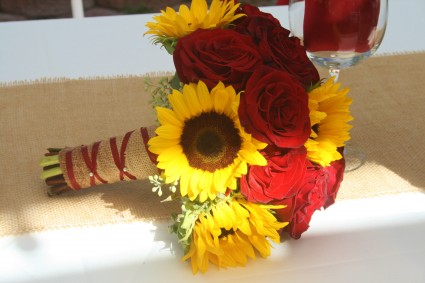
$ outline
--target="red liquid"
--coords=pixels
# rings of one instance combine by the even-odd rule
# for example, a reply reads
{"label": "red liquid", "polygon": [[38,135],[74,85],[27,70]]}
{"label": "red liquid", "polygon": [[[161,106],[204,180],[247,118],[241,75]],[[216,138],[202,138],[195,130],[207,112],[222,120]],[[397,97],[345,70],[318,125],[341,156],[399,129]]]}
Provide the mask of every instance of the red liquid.
{"label": "red liquid", "polygon": [[380,0],[305,0],[304,37],[304,44],[308,52],[329,51],[352,51],[361,53],[369,51],[373,47],[376,28],[379,16],[380,4]]}

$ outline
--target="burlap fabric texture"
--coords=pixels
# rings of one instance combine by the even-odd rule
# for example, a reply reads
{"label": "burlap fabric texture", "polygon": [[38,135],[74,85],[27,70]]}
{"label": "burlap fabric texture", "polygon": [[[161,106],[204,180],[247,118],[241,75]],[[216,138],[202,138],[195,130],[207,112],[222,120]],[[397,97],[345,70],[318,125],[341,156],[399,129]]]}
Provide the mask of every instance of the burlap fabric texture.
{"label": "burlap fabric texture", "polygon": [[[124,77],[71,80],[46,80],[35,82],[19,82],[12,84],[0,85],[0,117],[1,121],[0,138],[0,235],[6,235],[43,230],[139,221],[167,220],[172,212],[179,212],[179,203],[163,202],[151,191],[151,185],[145,180],[108,184],[65,194],[57,197],[47,197],[47,188],[40,176],[39,161],[48,147],[73,147],[121,135],[144,126],[155,125],[155,115],[148,102],[149,96],[145,90],[144,77]],[[405,192],[425,192],[425,171],[422,166],[425,154],[421,147],[425,144],[425,111],[425,96],[423,92],[425,85],[425,53],[377,57],[368,60],[353,68],[341,72],[342,85],[351,89],[350,94],[353,99],[352,112],[353,116],[352,145],[365,151],[366,163],[357,170],[347,173],[340,189],[338,200],[373,197],[381,195]]]}
{"label": "burlap fabric texture", "polygon": [[101,184],[111,184],[121,181],[142,180],[159,173],[155,165],[155,156],[149,152],[147,144],[150,137],[155,136],[155,132],[156,126],[150,126],[131,131],[121,136],[116,137],[112,137],[106,140],[95,142],[91,144],[62,150],[59,153],[60,167],[66,182],[73,190],[78,190],[95,186]]}

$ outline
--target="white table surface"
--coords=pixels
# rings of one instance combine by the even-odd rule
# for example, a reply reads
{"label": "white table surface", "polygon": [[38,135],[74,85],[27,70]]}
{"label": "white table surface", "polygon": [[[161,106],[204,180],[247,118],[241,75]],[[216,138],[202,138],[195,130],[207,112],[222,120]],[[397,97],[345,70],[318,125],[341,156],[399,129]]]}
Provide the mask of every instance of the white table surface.
{"label": "white table surface", "polygon": [[[18,80],[32,80],[41,78],[64,77],[78,78],[83,77],[126,75],[142,75],[149,72],[156,72],[169,71],[174,69],[172,57],[157,46],[152,45],[148,36],[142,36],[146,30],[145,23],[152,20],[152,15],[140,15],[118,16],[95,18],[48,20],[0,23],[0,82],[8,82]],[[423,14],[425,10],[425,0],[389,0],[389,18],[387,32],[382,44],[378,50],[377,54],[400,52],[409,52],[417,50],[425,50],[425,18]],[[287,17],[287,6],[279,7],[266,7],[261,10],[270,12],[281,21],[283,26],[289,27]]]}
{"label": "white table surface", "polygon": [[[178,262],[183,254],[174,236],[167,233],[167,223],[137,223],[41,232],[0,238],[0,283],[59,282],[103,282],[223,282],[324,282],[328,283],[353,282],[425,282],[425,194],[409,193],[369,199],[340,201],[323,212],[315,213],[310,228],[299,240],[290,240],[274,247],[271,257],[250,262],[247,268],[218,269],[212,265],[207,274],[192,276],[189,264]],[[165,51],[151,45],[147,37],[142,37],[146,21],[150,20],[152,15],[136,15],[97,18],[31,21],[25,22],[0,23],[0,83],[56,77],[68,77],[72,78],[123,75],[140,75],[150,72],[169,71],[173,69],[171,57],[165,55]],[[386,36],[378,54],[421,51],[425,51],[425,0],[390,0],[389,22]],[[270,7],[262,9],[274,14],[286,26],[286,7]]]}

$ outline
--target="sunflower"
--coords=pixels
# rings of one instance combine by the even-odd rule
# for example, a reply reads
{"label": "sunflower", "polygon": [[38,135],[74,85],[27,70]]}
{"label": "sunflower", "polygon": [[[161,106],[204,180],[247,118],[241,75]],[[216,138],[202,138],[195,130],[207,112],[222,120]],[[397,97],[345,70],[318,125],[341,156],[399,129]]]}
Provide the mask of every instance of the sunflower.
{"label": "sunflower", "polygon": [[162,10],[160,15],[153,17],[156,22],[149,22],[145,25],[150,29],[144,34],[153,34],[156,38],[155,42],[161,42],[164,40],[172,38],[177,39],[185,36],[198,29],[214,29],[226,26],[233,21],[245,15],[243,14],[234,14],[240,5],[241,4],[235,4],[234,1],[229,1],[213,0],[210,7],[209,12],[207,1],[203,0],[193,0],[189,10],[189,7],[185,5],[180,5],[178,14],[174,9],[167,7],[165,11]]}
{"label": "sunflower", "polygon": [[236,190],[237,186],[237,178],[246,173],[248,164],[263,166],[267,164],[266,159],[257,151],[267,145],[256,140],[246,133],[240,123],[237,110],[239,105],[240,95],[235,92],[234,88],[230,86],[226,87],[221,82],[209,92],[206,84],[201,81],[197,84],[183,85],[183,92],[175,90],[168,97],[172,109],[157,107],[157,116],[161,125],[156,130],[157,136],[149,140],[149,150],[158,155],[158,161],[157,168],[162,169],[165,179],[165,183],[172,183],[179,180],[181,195],[193,200],[199,196],[199,201],[203,202],[207,199],[214,199],[218,193],[225,193],[227,189]]}
{"label": "sunflower", "polygon": [[255,259],[257,253],[264,258],[270,255],[270,251],[271,245],[268,238],[276,243],[280,242],[279,230],[289,223],[278,222],[270,210],[283,208],[285,206],[262,205],[249,202],[240,195],[231,196],[214,203],[209,211],[200,213],[193,228],[191,241],[187,252],[181,260],[191,260],[192,270],[195,275],[199,269],[202,273],[207,271],[209,262],[213,263],[219,267],[233,267],[246,265],[249,258]]}
{"label": "sunflower", "polygon": [[334,78],[332,77],[322,85],[312,90],[309,94],[309,103],[310,117],[312,128],[310,137],[305,144],[307,151],[307,158],[311,161],[319,164],[324,167],[329,166],[331,162],[342,158],[342,156],[337,150],[338,147],[342,147],[350,138],[349,130],[353,127],[347,123],[353,119],[350,113],[349,107],[352,101],[347,95],[349,88],[340,89],[340,84],[334,82]]}

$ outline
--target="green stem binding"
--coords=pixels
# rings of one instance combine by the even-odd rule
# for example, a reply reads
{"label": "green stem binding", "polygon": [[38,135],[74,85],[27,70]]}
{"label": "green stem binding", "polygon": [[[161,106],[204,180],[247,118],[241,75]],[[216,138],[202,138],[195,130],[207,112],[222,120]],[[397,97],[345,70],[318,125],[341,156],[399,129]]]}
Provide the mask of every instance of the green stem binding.
{"label": "green stem binding", "polygon": [[43,167],[43,171],[41,177],[49,187],[48,194],[50,196],[58,195],[68,191],[72,190],[67,184],[64,178],[63,173],[60,167],[59,154],[61,150],[60,148],[49,148],[47,152],[40,162],[40,166]]}

